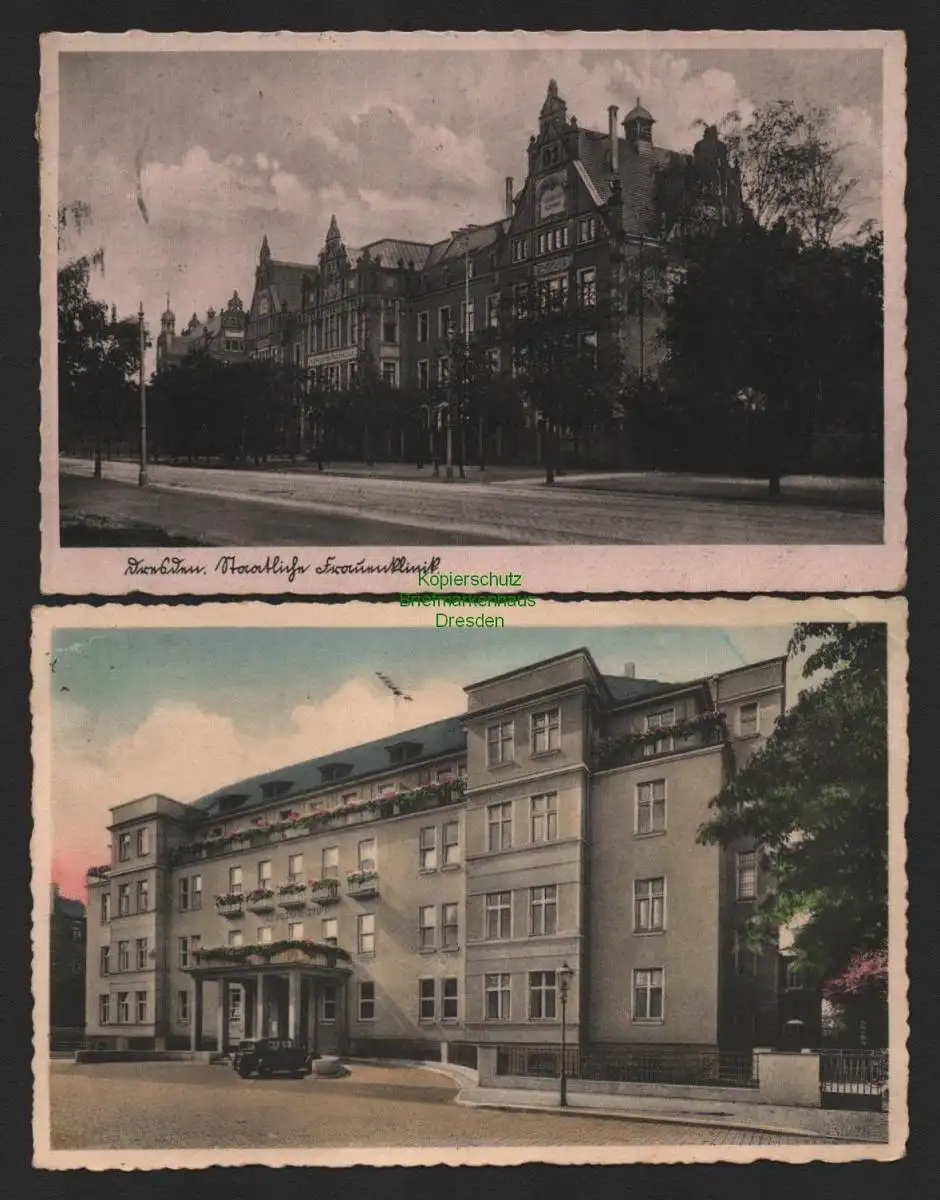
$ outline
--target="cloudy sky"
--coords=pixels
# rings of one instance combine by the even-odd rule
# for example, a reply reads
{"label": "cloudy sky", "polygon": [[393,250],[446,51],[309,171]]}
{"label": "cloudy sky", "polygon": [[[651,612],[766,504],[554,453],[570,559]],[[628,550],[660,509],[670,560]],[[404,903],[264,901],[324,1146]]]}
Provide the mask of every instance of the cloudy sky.
{"label": "cloudy sky", "polygon": [[[746,118],[755,107],[780,98],[829,106],[848,170],[860,180],[851,224],[880,215],[881,59],[879,51],[492,51],[447,49],[403,52],[350,51],[68,52],[59,56],[59,199],[90,203],[94,222],[82,238],[68,240],[65,253],[103,245],[107,273],[94,281],[97,294],[128,315],[142,299],[151,321],[162,311],[168,290],[180,327],[193,312],[221,306],[236,287],[247,302],[262,235],[267,233],[275,258],[314,262],[334,211],[346,241],[354,246],[389,235],[433,242],[465,222],[494,220],[502,214],[503,177],[524,178],[525,150],[551,77],[582,126],[605,129],[608,104],[618,104],[621,118],[639,96],[654,115],[656,143],[675,149],[691,149],[698,121],[717,122],[733,108]],[[137,207],[135,179],[138,156],[148,224]]]}
{"label": "cloudy sky", "polygon": [[[638,677],[680,682],[785,653],[792,626],[754,628],[518,628],[500,633],[436,631],[431,638],[424,629],[204,628],[57,631],[54,642],[52,796],[53,876],[67,895],[83,896],[85,868],[109,860],[107,825],[110,806],[156,791],[185,803],[241,779],[466,711],[464,685],[581,646],[588,646],[603,673],[619,673],[632,661]],[[387,674],[414,698],[412,703],[395,700],[375,677],[376,670]],[[789,665],[788,696],[792,704],[802,684],[796,664]]]}

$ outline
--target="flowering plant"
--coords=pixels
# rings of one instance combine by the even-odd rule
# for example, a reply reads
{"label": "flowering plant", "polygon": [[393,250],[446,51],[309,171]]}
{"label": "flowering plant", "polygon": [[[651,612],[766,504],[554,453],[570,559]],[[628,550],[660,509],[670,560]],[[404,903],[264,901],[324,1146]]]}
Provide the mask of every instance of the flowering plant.
{"label": "flowering plant", "polygon": [[350,954],[342,948],[302,939],[286,939],[280,941],[238,946],[225,945],[201,948],[193,952],[197,962],[212,961],[240,963],[251,957],[260,957],[268,961],[276,955],[289,950],[300,950],[311,956],[318,954],[325,955],[330,965],[337,960],[349,961]]}
{"label": "flowering plant", "polygon": [[301,893],[305,891],[307,885],[304,883],[289,883],[278,887],[278,895],[292,895]]}
{"label": "flowering plant", "polygon": [[109,874],[111,869],[110,864],[105,864],[88,868],[86,875],[91,878],[100,878]]}
{"label": "flowering plant", "polygon": [[244,901],[244,897],[242,893],[228,893],[215,895],[214,899],[217,906],[233,905],[240,904]]}
{"label": "flowering plant", "polygon": [[253,890],[247,894],[246,899],[247,903],[273,898],[274,894],[273,890],[269,888],[259,888]]}
{"label": "flowering plant", "polygon": [[[391,793],[374,799],[349,801],[334,808],[320,808],[302,815],[292,810],[276,822],[258,818],[247,828],[206,837],[174,848],[172,855],[175,860],[203,852],[222,853],[239,843],[281,833],[309,830],[356,813],[369,812],[381,816],[401,814],[439,804],[455,803],[462,799],[466,788],[466,781],[460,776],[451,779],[422,785],[409,791]],[[667,731],[656,731],[661,736],[668,735]]]}
{"label": "flowering plant", "polygon": [[825,983],[823,993],[826,999],[837,1002],[842,1002],[866,999],[879,999],[886,995],[888,982],[888,958],[886,949],[880,949],[871,952],[855,954],[842,975]]}
{"label": "flowering plant", "polygon": [[595,763],[600,766],[609,765],[621,751],[630,750],[668,738],[681,738],[697,732],[724,728],[724,715],[716,710],[706,710],[689,718],[675,722],[671,725],[642,731],[631,731],[611,737],[598,740],[594,748]]}
{"label": "flowering plant", "polygon": [[314,892],[319,891],[336,891],[339,886],[339,880],[335,878],[325,878],[312,881],[311,888]]}
{"label": "flowering plant", "polygon": [[377,873],[374,869],[370,871],[359,871],[347,873],[347,884],[352,886],[371,881],[377,878]]}

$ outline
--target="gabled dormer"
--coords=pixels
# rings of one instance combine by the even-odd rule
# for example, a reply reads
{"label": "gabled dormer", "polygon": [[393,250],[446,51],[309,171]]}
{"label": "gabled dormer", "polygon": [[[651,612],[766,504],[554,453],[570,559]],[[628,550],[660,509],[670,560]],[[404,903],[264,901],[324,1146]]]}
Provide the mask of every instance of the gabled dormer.
{"label": "gabled dormer", "polygon": [[319,767],[319,771],[322,783],[331,783],[339,781],[349,775],[353,768],[352,764],[338,761],[334,761],[323,765]]}
{"label": "gabled dormer", "polygon": [[414,759],[420,756],[423,748],[423,743],[408,741],[402,741],[387,746],[386,750],[391,764],[400,764]]}

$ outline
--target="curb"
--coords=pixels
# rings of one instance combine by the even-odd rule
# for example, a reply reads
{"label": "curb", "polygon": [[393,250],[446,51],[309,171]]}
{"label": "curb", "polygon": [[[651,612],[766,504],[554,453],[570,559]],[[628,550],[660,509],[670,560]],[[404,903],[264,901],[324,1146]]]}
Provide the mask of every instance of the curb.
{"label": "curb", "polygon": [[554,1108],[470,1100],[465,1100],[459,1095],[454,1102],[460,1106],[508,1112],[520,1111],[566,1117],[585,1117],[604,1120],[689,1125],[810,1138],[827,1143],[855,1143],[867,1145],[882,1144],[866,1138],[819,1133],[802,1129],[754,1123],[746,1123],[740,1120],[718,1121],[704,1117],[674,1115],[670,1113],[630,1111],[619,1112],[581,1107]]}

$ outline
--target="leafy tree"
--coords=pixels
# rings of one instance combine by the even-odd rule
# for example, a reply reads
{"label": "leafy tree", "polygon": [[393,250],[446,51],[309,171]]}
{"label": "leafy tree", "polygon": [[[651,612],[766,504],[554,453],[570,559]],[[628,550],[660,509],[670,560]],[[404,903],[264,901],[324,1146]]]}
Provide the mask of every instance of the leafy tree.
{"label": "leafy tree", "polygon": [[78,259],[58,271],[58,346],[60,423],[64,442],[91,437],[95,461],[94,476],[100,479],[103,444],[114,437],[128,432],[136,393],[130,382],[140,370],[140,329],[136,319],[119,320],[113,309],[91,297],[89,290],[90,263],[88,259]]}
{"label": "leafy tree", "polygon": [[885,948],[874,951],[855,954],[843,974],[827,982],[823,988],[823,997],[840,1006],[856,1037],[860,1035],[860,1026],[864,1022],[868,1043],[885,1046],[888,1039],[888,957]]}
{"label": "leafy tree", "polygon": [[781,925],[794,924],[796,959],[821,980],[834,980],[848,969],[853,956],[881,950],[887,943],[887,666],[885,626],[874,624],[805,624],[795,627],[788,651],[794,657],[810,649],[803,667],[804,678],[820,677],[780,719],[772,736],[712,802],[714,813],[699,831],[699,842],[729,845],[744,837],[756,841],[774,884],[757,905],[748,931],[755,944],[773,937]]}
{"label": "leafy tree", "polygon": [[721,125],[722,138],[740,175],[743,199],[757,224],[770,229],[779,219],[798,232],[805,243],[818,248],[827,247],[847,217],[846,203],[859,180],[847,176],[840,160],[841,148],[832,141],[829,111],[815,105],[800,111],[792,101],[779,100],[760,107],[746,124],[736,112],[728,113]]}
{"label": "leafy tree", "polygon": [[598,351],[598,332],[604,318],[595,295],[587,302],[570,303],[566,291],[537,283],[533,286],[517,288],[511,306],[503,316],[503,331],[511,346],[516,387],[531,418],[538,423],[543,436],[546,485],[554,485],[559,456],[559,435],[562,430],[575,431],[581,436],[609,414],[611,398],[621,379],[621,360],[615,349]]}

